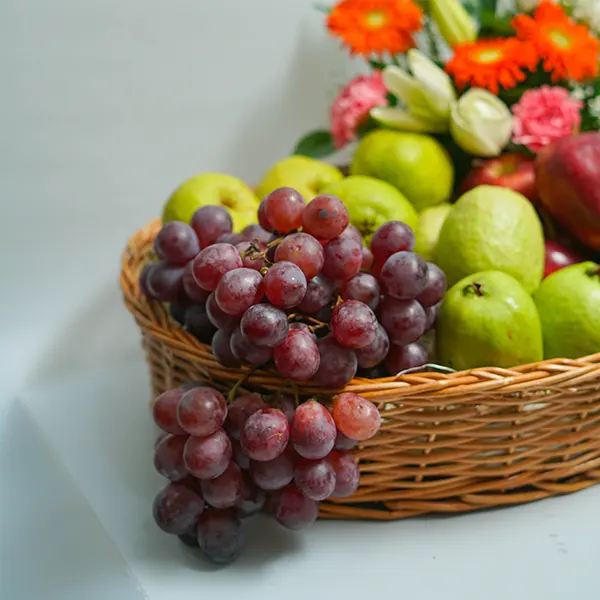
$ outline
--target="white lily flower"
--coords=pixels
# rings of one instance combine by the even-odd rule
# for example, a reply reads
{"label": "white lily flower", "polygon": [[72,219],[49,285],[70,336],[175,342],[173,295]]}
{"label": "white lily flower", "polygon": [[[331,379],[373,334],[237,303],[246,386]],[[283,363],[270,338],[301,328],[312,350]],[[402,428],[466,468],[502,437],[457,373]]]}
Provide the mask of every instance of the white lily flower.
{"label": "white lily flower", "polygon": [[382,72],[383,81],[387,89],[400,100],[404,107],[376,107],[371,110],[371,116],[384,125],[398,129],[423,132],[447,132],[451,103],[455,101],[456,95],[450,77],[434,63],[418,50],[412,49],[407,53],[408,71],[396,66],[388,66]]}
{"label": "white lily flower", "polygon": [[513,127],[512,114],[504,102],[490,92],[483,89],[473,88],[464,94],[458,101],[454,102],[451,108],[450,129],[451,134],[458,146],[466,152],[475,156],[486,157],[498,156],[506,146],[511,138]]}

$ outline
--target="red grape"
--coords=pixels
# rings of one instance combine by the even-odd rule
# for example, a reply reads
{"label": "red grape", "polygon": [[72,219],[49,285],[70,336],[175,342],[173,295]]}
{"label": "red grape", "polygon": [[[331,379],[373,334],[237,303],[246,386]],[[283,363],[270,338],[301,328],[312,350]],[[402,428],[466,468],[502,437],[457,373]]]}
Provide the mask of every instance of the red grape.
{"label": "red grape", "polygon": [[239,440],[232,440],[232,446],[233,460],[240,468],[245,470],[249,469],[250,463],[250,459],[244,453]]}
{"label": "red grape", "polygon": [[244,267],[259,271],[267,265],[264,257],[260,256],[260,253],[266,249],[266,245],[261,242],[256,242],[244,241],[236,244],[236,247],[240,253]]}
{"label": "red grape", "polygon": [[335,473],[331,464],[325,459],[315,461],[306,459],[303,459],[298,462],[294,471],[294,482],[300,491],[308,498],[316,501],[325,500],[334,492],[335,486]]}
{"label": "red grape", "polygon": [[355,276],[360,272],[362,261],[362,255],[361,246],[353,240],[337,238],[331,241],[324,249],[324,255],[325,259],[323,264],[322,273],[330,279],[343,281],[351,278]]}
{"label": "red grape", "polygon": [[357,300],[369,306],[372,310],[376,310],[379,304],[381,295],[380,287],[376,278],[369,274],[365,273],[360,273],[349,280],[342,282],[341,291],[341,297],[345,300]]}
{"label": "red grape", "polygon": [[235,506],[242,498],[243,479],[241,470],[235,463],[230,462],[226,469],[222,474],[215,478],[201,481],[201,485],[202,493],[206,503],[215,508],[229,508]]}
{"label": "red grape", "polygon": [[338,430],[351,439],[359,441],[363,441],[371,438],[378,432],[381,425],[381,416],[377,408],[373,403],[359,395],[349,392],[345,392],[334,397],[333,404],[333,419]]}
{"label": "red grape", "polygon": [[156,398],[152,408],[154,421],[159,428],[166,432],[178,435],[184,435],[185,432],[180,425],[177,419],[177,409],[180,399],[184,395],[184,391],[180,389],[171,389],[164,392]]}
{"label": "red grape", "polygon": [[168,306],[169,314],[175,321],[184,326],[185,326],[185,314],[190,305],[188,301],[184,299],[179,300],[170,302]]}
{"label": "red grape", "polygon": [[417,343],[411,343],[404,346],[392,345],[385,361],[386,366],[392,375],[396,375],[404,370],[425,365],[428,361],[428,353],[425,347]]}
{"label": "red grape", "polygon": [[208,559],[217,564],[229,564],[239,557],[245,545],[245,538],[241,522],[235,509],[209,509],[201,515],[198,524],[197,533],[199,546]]}
{"label": "red grape", "polygon": [[302,404],[296,409],[292,423],[290,437],[292,443],[297,453],[304,458],[315,459],[322,459],[332,450],[336,436],[336,426],[333,418],[324,406],[316,401],[309,401]]}
{"label": "red grape", "polygon": [[359,230],[352,224],[348,224],[348,226],[342,231],[338,237],[344,239],[350,239],[355,241],[362,246],[363,244],[363,239],[361,234]]}
{"label": "red grape", "polygon": [[320,365],[319,369],[313,378],[314,383],[321,387],[332,388],[341,388],[352,380],[356,373],[357,367],[357,359],[355,354],[351,349],[340,346],[331,334],[318,340],[317,344],[319,348],[320,356]]}
{"label": "red grape", "polygon": [[302,216],[302,226],[304,231],[319,239],[331,240],[339,236],[346,228],[349,222],[349,215],[346,208],[339,198],[329,195],[320,195],[313,199],[306,207]]}
{"label": "red grape", "polygon": [[280,309],[268,304],[257,304],[249,308],[244,314],[241,321],[240,328],[243,335],[253,344],[258,347],[272,348],[279,345],[286,339],[288,332],[288,321],[286,313]]}
{"label": "red grape", "polygon": [[324,260],[324,251],[319,241],[312,236],[306,233],[296,233],[286,237],[277,247],[275,254],[275,262],[287,261],[295,264],[304,272],[307,281],[318,275],[323,266]]}
{"label": "red grape", "polygon": [[289,330],[292,331],[296,330],[297,331],[301,331],[311,335],[316,339],[316,337],[314,333],[313,333],[308,325],[302,322],[294,322],[289,324]]}
{"label": "red grape", "polygon": [[147,275],[145,284],[151,298],[165,302],[170,302],[178,300],[181,295],[183,274],[184,267],[174,266],[164,261],[153,264]]}
{"label": "red grape", "polygon": [[194,302],[205,302],[207,299],[210,293],[199,286],[193,276],[192,262],[188,262],[184,268],[182,276],[182,283],[183,289],[188,299]]}
{"label": "red grape", "polygon": [[158,257],[167,261],[172,265],[179,266],[184,266],[198,254],[200,250],[198,239],[193,229],[186,223],[179,221],[171,221],[163,226],[154,239],[154,250]]}
{"label": "red grape", "polygon": [[389,373],[382,362],[374,367],[363,369],[359,369],[358,376],[365,378],[372,379],[378,379],[388,377]]}
{"label": "red grape", "polygon": [[361,250],[362,261],[361,262],[361,271],[368,271],[372,266],[374,262],[374,258],[371,251],[364,245]]}
{"label": "red grape", "polygon": [[385,291],[391,296],[398,299],[411,299],[417,297],[424,290],[427,279],[427,263],[417,254],[410,252],[397,252],[388,258],[384,264],[379,275],[379,279]]}
{"label": "red grape", "polygon": [[216,243],[220,236],[232,233],[233,225],[231,217],[226,209],[220,206],[214,205],[206,205],[196,210],[193,215],[191,221],[191,226],[195,232],[200,243],[201,249]]}
{"label": "red grape", "polygon": [[265,206],[264,210],[268,221],[275,230],[281,233],[288,233],[293,230],[299,228],[302,224],[302,216],[306,206],[304,199],[298,191],[292,188],[286,187],[281,187],[270,193],[264,200]]}
{"label": "red grape", "polygon": [[266,501],[266,493],[252,482],[247,475],[243,479],[242,497],[237,506],[241,517],[244,518],[251,516],[261,511]]}
{"label": "red grape", "polygon": [[223,430],[219,430],[209,436],[205,437],[191,436],[186,443],[184,450],[184,461],[187,469],[190,474],[200,479],[210,479],[219,476],[224,472],[228,465],[232,456],[232,447],[229,439]]}
{"label": "red grape", "polygon": [[333,300],[334,288],[333,282],[320,273],[307,283],[307,291],[298,307],[304,313],[309,315],[314,314],[330,303]]}
{"label": "red grape", "polygon": [[251,461],[249,471],[254,483],[264,490],[269,491],[280,489],[284,487],[290,483],[294,477],[294,466],[293,453],[288,446],[284,452],[273,460],[267,461]]}
{"label": "red grape", "polygon": [[273,232],[273,227],[268,220],[266,213],[266,198],[260,202],[257,213],[258,221],[261,228],[268,232]]}
{"label": "red grape", "polygon": [[157,444],[155,449],[154,462],[155,467],[158,473],[172,481],[178,481],[186,478],[188,473],[183,460],[183,450],[188,436],[179,436],[168,434]]}
{"label": "red grape", "polygon": [[252,269],[244,268],[240,268],[228,272],[224,275],[219,283],[215,292],[215,297],[217,304],[223,312],[235,316],[240,316],[253,305],[259,302],[263,296],[263,279],[259,272]]}
{"label": "red grape", "polygon": [[370,344],[374,341],[377,335],[377,318],[371,309],[365,303],[355,300],[346,300],[335,307],[331,321],[331,326],[332,332],[337,341],[342,345],[349,348],[361,348]]}
{"label": "red grape", "polygon": [[296,330],[292,330],[288,334],[287,338],[278,346],[274,349],[273,354],[274,362],[278,371],[283,377],[297,381],[306,381],[313,377],[319,368],[320,362],[319,348],[313,335],[308,333]]}
{"label": "red grape", "polygon": [[374,233],[370,243],[372,253],[375,260],[379,262],[384,263],[391,255],[401,251],[412,251],[415,243],[415,237],[414,233],[410,227],[404,223],[399,221],[389,221],[384,224]]}
{"label": "red grape", "polygon": [[280,524],[289,529],[294,530],[299,530],[309,526],[315,522],[318,516],[319,508],[319,504],[315,501],[307,498],[295,485],[291,484],[280,490],[274,493],[271,499],[271,505],[274,517]]}
{"label": "red grape", "polygon": [[231,349],[231,332],[219,329],[213,336],[211,345],[212,353],[218,362],[222,365],[229,368],[236,368],[240,366],[241,362],[233,353]]}
{"label": "red grape", "polygon": [[258,242],[265,245],[269,242],[271,238],[271,234],[260,226],[259,224],[250,224],[243,229],[242,232],[243,237],[248,241]]}
{"label": "red grape", "polygon": [[359,367],[364,368],[370,368],[375,366],[382,362],[388,354],[390,347],[389,338],[384,328],[378,323],[376,337],[372,343],[362,348],[354,350],[356,355]]}
{"label": "red grape", "polygon": [[357,441],[349,438],[338,430],[334,446],[334,450],[343,450],[345,451],[353,449],[356,445]]}
{"label": "red grape", "polygon": [[216,301],[215,294],[213,291],[207,299],[206,306],[207,315],[212,324],[219,329],[227,331],[232,331],[238,327],[240,322],[240,316],[229,315],[221,310]]}
{"label": "red grape", "polygon": [[284,395],[279,394],[276,398],[272,403],[272,407],[282,411],[285,414],[289,424],[291,425],[296,407],[296,401],[292,396]]}
{"label": "red grape", "polygon": [[220,392],[210,387],[198,387],[185,392],[180,401],[178,407],[177,417],[180,425],[188,434],[202,437],[210,435],[216,432],[224,423],[227,413],[227,405],[224,397]]}
{"label": "red grape", "polygon": [[205,343],[210,343],[215,332],[215,328],[208,317],[204,302],[203,304],[192,304],[186,308],[184,318],[184,324],[187,331],[188,331],[202,342]]}
{"label": "red grape", "polygon": [[301,269],[296,265],[288,261],[282,261],[276,263],[269,268],[264,278],[264,290],[267,297],[272,304],[281,308],[292,308],[300,303],[307,291],[307,281],[305,276]]}
{"label": "red grape", "polygon": [[240,439],[243,451],[254,461],[270,461],[280,455],[284,450],[288,442],[290,430],[286,416],[279,410],[271,408],[265,408],[257,411],[247,419],[241,432]]}
{"label": "red grape", "polygon": [[242,431],[247,419],[253,414],[259,410],[268,407],[259,394],[254,393],[250,393],[239,396],[228,406],[228,415],[224,427],[230,437],[234,440],[239,440]]}
{"label": "red grape", "polygon": [[189,530],[202,514],[204,507],[204,502],[201,496],[190,489],[182,483],[170,483],[161,490],[155,498],[153,504],[153,516],[158,528],[167,533],[177,535],[184,535]]}
{"label": "red grape", "polygon": [[251,343],[243,334],[238,327],[231,335],[230,341],[230,345],[233,356],[245,364],[252,366],[261,366],[269,362],[272,356],[272,349],[268,348],[260,348]]}
{"label": "red grape", "polygon": [[359,486],[360,480],[360,473],[358,463],[358,458],[348,452],[332,451],[327,458],[335,471],[336,481],[335,489],[332,495],[334,497],[346,497],[350,496],[356,492]]}
{"label": "red grape", "polygon": [[194,277],[199,286],[209,291],[215,290],[222,277],[228,272],[242,267],[242,260],[238,251],[233,245],[225,243],[217,243],[202,250],[193,261],[192,269]]}
{"label": "red grape", "polygon": [[425,312],[422,306],[415,300],[399,300],[386,296],[382,301],[379,310],[379,318],[381,325],[385,328],[392,343],[403,345],[414,342],[422,336],[425,330],[426,320]]}
{"label": "red grape", "polygon": [[446,288],[446,278],[442,270],[436,265],[432,263],[427,263],[427,270],[426,281],[424,289],[416,298],[424,307],[429,307],[437,304],[443,299]]}

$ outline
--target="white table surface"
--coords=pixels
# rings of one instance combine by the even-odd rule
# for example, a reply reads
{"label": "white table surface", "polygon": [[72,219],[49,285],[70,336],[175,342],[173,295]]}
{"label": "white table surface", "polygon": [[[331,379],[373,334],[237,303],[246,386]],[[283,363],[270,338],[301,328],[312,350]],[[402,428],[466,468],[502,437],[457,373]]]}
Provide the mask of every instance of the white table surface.
{"label": "white table surface", "polygon": [[271,162],[286,154],[302,131],[324,125],[333,89],[356,69],[324,34],[321,17],[311,9],[311,0],[5,0],[0,3],[0,258],[0,599],[7,600],[164,600],[206,597],[262,599],[398,597],[419,600],[551,600],[599,598],[596,572],[600,546],[598,511],[600,488],[526,506],[450,518],[412,520],[393,523],[320,522],[305,532],[291,535],[264,518],[252,522],[248,552],[229,569],[213,569],[152,526],[149,507],[160,482],[151,465],[152,427],[147,412],[147,377],[134,324],[121,303],[117,284],[120,253],[129,234],[157,214],[168,193],[184,178],[201,171],[225,171],[255,181]]}

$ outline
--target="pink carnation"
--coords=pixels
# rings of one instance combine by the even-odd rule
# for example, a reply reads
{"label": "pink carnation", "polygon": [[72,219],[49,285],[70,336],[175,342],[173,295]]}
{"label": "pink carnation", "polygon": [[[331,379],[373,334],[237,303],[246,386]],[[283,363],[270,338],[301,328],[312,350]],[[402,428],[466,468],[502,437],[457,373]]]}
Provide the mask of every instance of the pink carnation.
{"label": "pink carnation", "polygon": [[334,101],[331,110],[331,132],[335,146],[339,149],[355,139],[357,129],[367,117],[370,110],[376,106],[383,106],[387,104],[387,90],[383,83],[380,71],[376,71],[371,75],[358,77],[349,82]]}
{"label": "pink carnation", "polygon": [[542,86],[525,92],[518,103],[511,108],[514,115],[513,143],[525,146],[535,152],[554,141],[574,134],[579,128],[581,124],[581,110],[584,106],[583,102],[569,96],[569,91],[561,87]]}

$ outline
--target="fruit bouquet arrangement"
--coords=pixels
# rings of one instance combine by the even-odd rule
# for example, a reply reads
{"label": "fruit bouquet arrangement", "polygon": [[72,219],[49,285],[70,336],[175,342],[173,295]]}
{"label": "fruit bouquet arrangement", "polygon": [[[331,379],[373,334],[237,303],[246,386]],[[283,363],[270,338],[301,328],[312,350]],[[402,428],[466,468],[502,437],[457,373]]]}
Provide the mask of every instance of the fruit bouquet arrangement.
{"label": "fruit bouquet arrangement", "polygon": [[[220,564],[236,559],[244,547],[243,519],[262,510],[285,527],[298,530],[321,518],[393,519],[433,512],[451,513],[529,501],[581,489],[600,481],[600,133],[595,132],[598,43],[582,4],[521,3],[520,11],[499,13],[493,0],[462,4],[455,0],[344,0],[326,10],[328,28],[356,54],[365,55],[373,72],[351,82],[333,103],[331,131],[309,133],[291,155],[272,165],[253,187],[228,174],[202,173],[182,183],[167,200],[162,217],[134,233],[123,256],[121,280],[125,303],[139,325],[151,373],[154,421],[161,431],[155,447],[154,466],[170,482],[156,496],[152,510],[157,525]],[[318,160],[352,142],[356,144],[349,170]]]}

